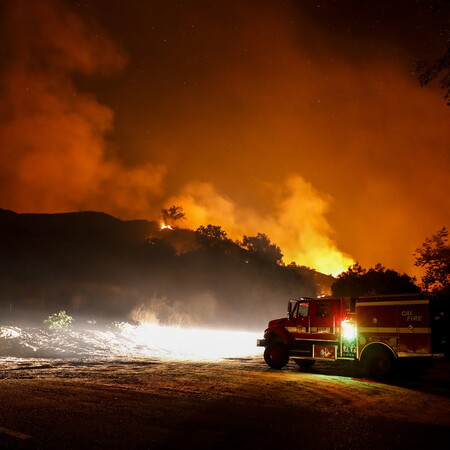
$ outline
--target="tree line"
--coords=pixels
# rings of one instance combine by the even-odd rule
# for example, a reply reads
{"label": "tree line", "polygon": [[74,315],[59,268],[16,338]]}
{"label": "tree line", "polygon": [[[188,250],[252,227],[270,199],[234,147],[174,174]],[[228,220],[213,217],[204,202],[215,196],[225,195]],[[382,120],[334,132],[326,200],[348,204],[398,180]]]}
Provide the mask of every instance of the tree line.
{"label": "tree line", "polygon": [[[415,265],[425,269],[425,273],[419,284],[415,278],[385,267],[380,263],[376,264],[373,268],[365,269],[358,263],[348,268],[348,270],[339,275],[331,287],[333,296],[354,296],[411,293],[423,291],[450,296],[450,247],[448,243],[448,230],[444,227],[435,234],[425,239],[422,245],[415,250]],[[242,241],[236,241],[237,245],[247,250],[252,257],[281,265],[283,255],[280,248],[271,242],[268,236],[259,232],[256,236],[249,237],[244,235]],[[203,245],[212,246],[232,242],[227,236],[226,232],[218,225],[199,226],[196,231],[198,239]],[[186,219],[182,206],[172,206],[171,208],[162,210],[163,221],[173,225],[178,221]]]}
{"label": "tree line", "polygon": [[450,298],[450,247],[448,243],[448,230],[444,227],[435,234],[425,239],[422,245],[414,251],[415,265],[425,269],[425,273],[420,282],[404,273],[401,274],[380,264],[367,270],[357,263],[340,275],[332,286],[332,294],[336,296],[351,296],[376,295],[418,292],[422,290]]}
{"label": "tree line", "polygon": [[18,214],[0,209],[0,312],[3,317],[28,309],[40,309],[45,316],[58,310],[64,310],[70,313],[124,319],[135,309],[145,305],[156,310],[163,323],[189,316],[195,324],[248,326],[252,324],[258,329],[266,323],[268,317],[282,317],[287,299],[303,296],[314,296],[332,291],[334,296],[356,296],[416,292],[421,289],[438,293],[449,293],[450,251],[447,241],[449,232],[444,228],[429,238],[416,251],[416,264],[426,270],[421,282],[379,264],[367,270],[356,263],[336,279],[296,263],[284,264],[282,250],[263,232],[234,242],[219,225],[209,224],[200,226],[195,230],[179,227],[184,217],[182,207],[168,208],[164,224],[172,227],[162,229],[161,222],[137,221],[122,221],[106,214],[91,212],[41,215],[37,214]]}

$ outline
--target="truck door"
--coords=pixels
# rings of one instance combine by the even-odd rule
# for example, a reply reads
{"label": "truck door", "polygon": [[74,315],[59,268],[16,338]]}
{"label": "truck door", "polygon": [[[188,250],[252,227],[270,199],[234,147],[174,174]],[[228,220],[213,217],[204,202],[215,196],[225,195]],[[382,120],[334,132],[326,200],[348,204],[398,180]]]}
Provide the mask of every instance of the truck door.
{"label": "truck door", "polygon": [[321,299],[311,303],[309,312],[310,318],[310,333],[317,335],[317,339],[335,339],[337,332],[338,334],[339,320],[339,313],[340,299]]}
{"label": "truck door", "polygon": [[293,316],[294,324],[296,329],[295,332],[298,333],[309,333],[309,325],[310,321],[309,316],[309,302],[300,302],[296,304],[296,305],[293,311]]}

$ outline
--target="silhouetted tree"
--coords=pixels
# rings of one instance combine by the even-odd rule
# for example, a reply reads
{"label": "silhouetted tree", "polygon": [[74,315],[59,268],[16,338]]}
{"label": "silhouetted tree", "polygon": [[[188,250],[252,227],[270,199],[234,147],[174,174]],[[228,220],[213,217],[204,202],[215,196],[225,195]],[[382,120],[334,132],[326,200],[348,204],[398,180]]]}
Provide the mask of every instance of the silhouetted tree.
{"label": "silhouetted tree", "polygon": [[204,226],[199,226],[196,231],[196,233],[203,237],[210,239],[219,240],[223,240],[227,239],[227,233],[219,226],[208,224],[210,225]]}
{"label": "silhouetted tree", "polygon": [[419,288],[415,283],[415,278],[410,277],[406,274],[402,274],[378,264],[373,268],[366,270],[357,263],[340,275],[332,286],[332,296],[351,296],[378,295],[420,292]]}
{"label": "silhouetted tree", "polygon": [[225,250],[224,244],[232,244],[232,241],[227,237],[227,233],[219,226],[210,224],[206,226],[199,226],[195,232],[196,239],[197,243],[204,247],[219,247],[223,250]]}
{"label": "silhouetted tree", "polygon": [[[447,28],[447,47],[442,56],[434,61],[433,62],[421,60],[418,61],[416,65],[416,73],[421,86],[425,86],[442,75],[440,82],[440,86],[444,93],[444,97],[447,101],[447,105],[450,105],[450,30]],[[436,0],[432,2],[432,6],[435,11],[439,11],[446,10],[444,4],[449,4],[450,0]]]}
{"label": "silhouetted tree", "polygon": [[279,264],[281,262],[283,255],[280,248],[276,245],[272,244],[268,236],[262,233],[258,233],[257,236],[249,237],[244,235],[241,245],[245,248],[252,254],[262,260]]}
{"label": "silhouetted tree", "polygon": [[436,292],[441,292],[450,293],[450,247],[447,243],[448,239],[448,230],[444,227],[435,234],[425,240],[421,247],[416,250],[414,255],[416,259],[415,265],[426,269],[426,273],[422,278],[422,287],[426,290]]}
{"label": "silhouetted tree", "polygon": [[176,222],[185,219],[185,214],[182,207],[173,205],[170,208],[161,210],[161,216],[163,221],[165,225],[172,225]]}
{"label": "silhouetted tree", "polygon": [[337,296],[357,296],[363,294],[364,290],[362,280],[362,276],[366,274],[367,271],[361,267],[360,263],[355,263],[354,265],[349,267],[347,271],[340,274],[337,279],[332,285],[332,295]]}

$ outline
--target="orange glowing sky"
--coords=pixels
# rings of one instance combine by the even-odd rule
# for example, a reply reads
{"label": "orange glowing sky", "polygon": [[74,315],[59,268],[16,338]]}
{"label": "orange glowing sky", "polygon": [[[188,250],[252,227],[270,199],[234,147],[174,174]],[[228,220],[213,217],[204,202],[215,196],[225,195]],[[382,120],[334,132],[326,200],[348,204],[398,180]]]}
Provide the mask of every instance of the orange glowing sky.
{"label": "orange glowing sky", "polygon": [[367,267],[380,262],[393,269],[415,274],[413,252],[427,237],[449,223],[450,189],[450,112],[437,86],[420,88],[413,72],[416,59],[440,57],[446,41],[441,35],[447,19],[448,3],[440,13],[432,13],[428,2],[358,0],[346,2],[257,0],[217,2],[204,1],[178,2],[135,0],[130,2],[21,0],[0,2],[1,38],[0,207],[20,212],[105,211],[119,217],[157,219],[161,207],[182,204],[187,215],[186,227],[219,223],[233,238],[264,232],[282,248],[287,264],[292,260],[328,273],[337,273],[356,260]]}

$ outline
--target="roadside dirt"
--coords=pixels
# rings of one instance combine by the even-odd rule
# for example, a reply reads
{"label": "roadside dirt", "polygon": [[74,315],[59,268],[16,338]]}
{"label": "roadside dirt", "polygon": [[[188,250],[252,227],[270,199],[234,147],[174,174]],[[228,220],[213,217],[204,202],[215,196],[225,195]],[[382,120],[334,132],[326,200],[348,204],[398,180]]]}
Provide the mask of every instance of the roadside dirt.
{"label": "roadside dirt", "polygon": [[292,362],[282,371],[268,369],[260,356],[256,357],[227,359],[219,362],[195,361],[176,361],[162,358],[130,359],[68,359],[0,358],[0,447],[5,448],[164,448],[278,448],[282,445],[301,444],[301,448],[423,448],[430,439],[447,439],[450,431],[450,363],[440,362],[418,379],[401,377],[389,383],[382,383],[362,378],[361,370],[356,364],[321,362],[307,372],[301,372]]}

